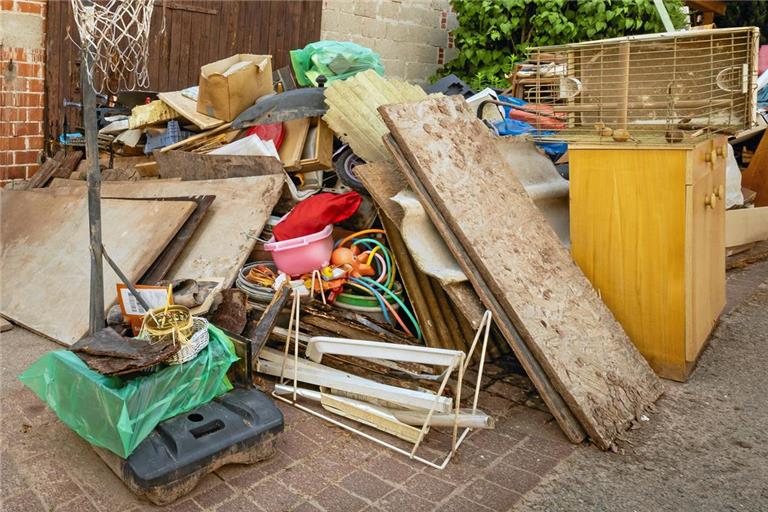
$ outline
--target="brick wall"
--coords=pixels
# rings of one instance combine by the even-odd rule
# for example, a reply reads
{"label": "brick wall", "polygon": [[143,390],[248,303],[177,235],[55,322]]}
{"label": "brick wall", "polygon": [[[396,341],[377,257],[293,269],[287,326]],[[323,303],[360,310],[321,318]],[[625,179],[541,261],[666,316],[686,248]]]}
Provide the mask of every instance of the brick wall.
{"label": "brick wall", "polygon": [[40,161],[44,144],[43,131],[44,102],[45,20],[46,0],[0,0],[1,5],[0,14],[0,185],[12,179],[25,179],[34,174]]}
{"label": "brick wall", "polygon": [[405,79],[417,83],[423,83],[445,62],[454,56],[454,51],[447,32],[455,26],[455,15],[450,12],[450,0],[324,0],[321,30],[321,39],[350,41],[372,49],[381,55],[386,75]]}

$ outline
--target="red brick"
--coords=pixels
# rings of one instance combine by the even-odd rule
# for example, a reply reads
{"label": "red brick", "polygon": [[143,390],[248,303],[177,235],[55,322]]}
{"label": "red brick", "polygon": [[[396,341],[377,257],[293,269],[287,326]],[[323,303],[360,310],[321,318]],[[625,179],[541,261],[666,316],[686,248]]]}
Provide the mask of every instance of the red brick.
{"label": "red brick", "polygon": [[25,88],[26,92],[38,93],[42,93],[44,90],[44,81],[41,79],[31,78],[33,79],[26,79]]}
{"label": "red brick", "polygon": [[8,140],[4,138],[0,138],[0,166],[6,166],[12,164],[12,154],[6,149],[7,143],[8,145]]}
{"label": "red brick", "polygon": [[43,121],[44,117],[44,108],[32,108],[26,110],[26,121],[34,121],[38,122]]}
{"label": "red brick", "polygon": [[19,179],[26,179],[27,175],[26,173],[27,169],[26,166],[13,166],[9,167],[0,167],[0,179],[4,180]]}
{"label": "red brick", "polygon": [[15,151],[14,154],[14,164],[30,164],[37,163],[38,158],[40,151]]}
{"label": "red brick", "polygon": [[12,106],[7,106],[0,109],[0,121],[7,123],[18,121],[25,121],[25,111],[22,109],[16,108]]}
{"label": "red brick", "polygon": [[29,2],[21,1],[17,0],[16,4],[17,8],[16,9],[17,11],[25,13],[43,15],[43,5],[39,3],[35,2]]}
{"label": "red brick", "polygon": [[35,93],[17,93],[17,106],[30,107],[43,107],[44,98],[43,94]]}
{"label": "red brick", "polygon": [[43,71],[43,65],[40,63],[33,63],[20,62],[18,65],[18,76],[23,77],[39,78],[43,78],[42,69]]}
{"label": "red brick", "polygon": [[31,165],[27,165],[27,176],[28,178],[35,174],[38,170],[39,170],[40,166],[39,164],[35,164]]}
{"label": "red brick", "polygon": [[26,122],[15,124],[15,129],[14,131],[16,136],[29,136],[42,135],[42,123],[38,122]]}
{"label": "red brick", "polygon": [[31,150],[33,149],[38,150],[42,150],[44,147],[44,139],[43,135],[36,135],[34,136],[25,137],[27,141],[27,148]]}
{"label": "red brick", "polygon": [[12,0],[2,0],[1,6],[3,11],[10,11],[14,10],[14,1]]}
{"label": "red brick", "polygon": [[23,150],[27,149],[26,143],[23,137],[13,136],[15,137],[10,137],[4,141],[3,145],[5,151],[12,151]]}

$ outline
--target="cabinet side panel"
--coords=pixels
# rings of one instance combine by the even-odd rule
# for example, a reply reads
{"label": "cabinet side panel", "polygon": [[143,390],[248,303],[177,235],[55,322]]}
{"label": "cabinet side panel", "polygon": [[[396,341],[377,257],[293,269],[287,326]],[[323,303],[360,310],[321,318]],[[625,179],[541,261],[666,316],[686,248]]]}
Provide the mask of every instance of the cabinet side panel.
{"label": "cabinet side panel", "polygon": [[662,151],[622,149],[584,149],[572,148],[570,152],[570,182],[572,255],[634,343],[661,377],[680,379],[685,376],[685,229],[686,151]]}

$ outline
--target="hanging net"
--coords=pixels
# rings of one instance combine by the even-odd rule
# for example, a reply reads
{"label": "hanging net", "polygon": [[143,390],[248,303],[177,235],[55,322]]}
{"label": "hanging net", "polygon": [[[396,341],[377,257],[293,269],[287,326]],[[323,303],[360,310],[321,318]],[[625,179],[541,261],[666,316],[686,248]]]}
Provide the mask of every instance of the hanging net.
{"label": "hanging net", "polygon": [[148,88],[149,82],[147,67],[150,24],[155,0],[71,0],[74,16],[80,39],[80,48],[87,66],[88,79],[96,92],[115,92]]}

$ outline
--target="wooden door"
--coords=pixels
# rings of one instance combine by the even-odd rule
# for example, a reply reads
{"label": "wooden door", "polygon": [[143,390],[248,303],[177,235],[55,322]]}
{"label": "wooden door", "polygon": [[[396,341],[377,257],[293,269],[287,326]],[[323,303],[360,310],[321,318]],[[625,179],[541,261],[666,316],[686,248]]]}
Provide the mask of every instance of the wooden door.
{"label": "wooden door", "polygon": [[691,286],[690,297],[690,316],[686,331],[686,361],[694,362],[705,343],[724,305],[725,300],[724,191],[724,171],[725,165],[724,140],[706,142],[702,147],[692,152],[690,165],[694,167],[693,175],[699,177],[689,188],[687,208],[690,221],[689,281]]}
{"label": "wooden door", "polygon": [[[151,92],[173,91],[197,84],[200,66],[239,53],[268,54],[273,56],[273,70],[290,64],[289,52],[319,39],[322,7],[322,2],[309,0],[257,1],[231,0],[157,0],[153,11],[150,35],[148,69]],[[79,109],[70,107],[64,108],[64,100],[80,102],[79,72],[80,56],[78,48],[79,38],[69,1],[50,1],[48,5],[46,41],[46,112],[45,131],[48,139],[57,138],[62,131],[65,113],[70,127],[81,126]],[[161,32],[165,16],[165,32]]]}

